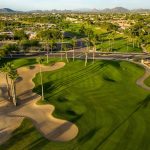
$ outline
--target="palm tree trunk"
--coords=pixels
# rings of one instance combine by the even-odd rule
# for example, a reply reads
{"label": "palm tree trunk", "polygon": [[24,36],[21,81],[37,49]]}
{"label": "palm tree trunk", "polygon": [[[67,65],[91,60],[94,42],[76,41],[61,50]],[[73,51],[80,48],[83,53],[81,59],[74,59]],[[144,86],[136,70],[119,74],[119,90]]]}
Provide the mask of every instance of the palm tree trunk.
{"label": "palm tree trunk", "polygon": [[75,51],[73,46],[73,61],[74,63],[75,55]]}
{"label": "palm tree trunk", "polygon": [[47,54],[47,63],[49,63],[49,48],[48,44],[46,44]]}
{"label": "palm tree trunk", "polygon": [[127,42],[127,53],[129,49],[128,42],[127,40]]}
{"label": "palm tree trunk", "polygon": [[47,49],[47,63],[49,63],[49,54]]}
{"label": "palm tree trunk", "polygon": [[66,54],[66,59],[67,63],[69,63],[68,56],[67,50],[65,54]]}
{"label": "palm tree trunk", "polygon": [[87,61],[88,55],[86,51],[85,56],[85,68],[87,65]]}
{"label": "palm tree trunk", "polygon": [[13,80],[11,80],[11,88],[10,86],[11,92],[11,100],[13,96]]}
{"label": "palm tree trunk", "polygon": [[102,46],[103,42],[101,40],[101,52],[102,50]]}
{"label": "palm tree trunk", "polygon": [[8,79],[8,75],[6,73],[6,77],[7,87],[8,96],[9,100],[11,100],[10,87]]}
{"label": "palm tree trunk", "polygon": [[93,49],[93,65],[95,61],[95,46]]}
{"label": "palm tree trunk", "polygon": [[51,45],[51,56],[53,53],[53,45]]}
{"label": "palm tree trunk", "polygon": [[133,48],[135,48],[135,44],[133,39]]}
{"label": "palm tree trunk", "polygon": [[62,54],[63,44],[63,40],[62,38],[61,47],[61,61],[63,58]]}
{"label": "palm tree trunk", "polygon": [[12,88],[12,92],[13,96],[12,94],[13,98],[13,103],[16,107],[17,103],[16,98],[16,90],[15,81],[11,82],[13,83]]}
{"label": "palm tree trunk", "polygon": [[109,52],[111,49],[111,40],[109,38]]}

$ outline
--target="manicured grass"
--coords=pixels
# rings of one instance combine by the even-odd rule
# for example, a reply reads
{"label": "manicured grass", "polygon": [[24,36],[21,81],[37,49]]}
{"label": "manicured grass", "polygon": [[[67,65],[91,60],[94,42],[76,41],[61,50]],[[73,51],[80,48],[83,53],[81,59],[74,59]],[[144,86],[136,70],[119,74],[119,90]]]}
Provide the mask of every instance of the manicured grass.
{"label": "manicured grass", "polygon": [[149,86],[150,86],[150,77],[149,77],[145,80],[145,84]]}
{"label": "manicured grass", "polygon": [[[1,63],[0,62],[0,67],[4,65],[3,64],[7,63],[8,62],[12,62],[15,68],[23,67],[32,65],[37,64],[36,58],[24,58],[18,59],[20,58],[16,59],[10,59],[12,58],[8,59],[3,59],[0,61]],[[49,65],[54,63],[60,60],[60,58],[53,58],[49,59],[49,63],[47,64],[47,62],[46,57],[40,57],[43,59],[43,63],[44,65]]]}
{"label": "manicured grass", "polygon": [[[9,149],[13,150],[28,149],[57,150],[146,150],[150,149],[149,138],[150,140],[150,121],[149,116],[150,112],[149,99],[149,93],[136,85],[136,80],[144,74],[144,69],[134,64],[123,61],[98,61],[93,65],[90,61],[87,67],[84,67],[84,62],[80,60],[68,64],[62,69],[51,72],[47,72],[43,75],[45,99],[45,103],[49,103],[55,105],[56,109],[53,115],[56,117],[72,121],[79,127],[79,134],[74,140],[67,142],[55,142],[49,141],[42,137],[35,128],[33,128],[32,124],[29,120],[25,120],[22,124],[22,126],[13,133],[13,137],[0,147],[0,149]],[[34,80],[36,86],[34,90],[35,91],[40,94],[41,90],[39,79],[39,73]]]}
{"label": "manicured grass", "polygon": [[8,59],[2,59],[1,58],[0,63],[1,61],[0,66],[4,66],[2,65],[8,62],[12,62],[13,63],[15,68],[23,67],[24,66],[28,66],[36,63],[36,59],[32,58],[27,58],[29,59],[25,58],[19,59],[10,58]]}
{"label": "manicured grass", "polygon": [[[113,43],[112,50],[114,52],[142,52],[142,49],[137,47],[137,46],[134,47],[134,49],[132,43],[129,43],[128,45],[128,49],[127,47],[127,43],[126,39],[122,38],[118,38],[120,39],[115,39]],[[109,40],[105,40],[107,41],[102,42],[102,45],[101,43],[97,44],[97,50],[108,51],[109,51],[110,47]]]}

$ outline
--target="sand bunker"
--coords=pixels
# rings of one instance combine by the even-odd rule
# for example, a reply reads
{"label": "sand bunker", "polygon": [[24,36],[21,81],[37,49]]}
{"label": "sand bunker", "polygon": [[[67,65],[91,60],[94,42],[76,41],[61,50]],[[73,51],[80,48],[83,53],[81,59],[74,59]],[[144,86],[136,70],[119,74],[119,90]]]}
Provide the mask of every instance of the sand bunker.
{"label": "sand bunker", "polygon": [[[16,85],[17,93],[17,95],[19,99],[19,106],[15,107],[14,108],[13,104],[6,100],[7,92],[3,89],[7,88],[3,85],[6,85],[4,75],[0,74],[1,78],[0,83],[1,90],[3,94],[1,95],[0,100],[0,144],[4,142],[10,138],[12,131],[20,126],[20,125],[24,118],[30,118],[40,133],[45,137],[50,140],[57,141],[67,141],[71,140],[76,137],[78,133],[78,129],[76,125],[68,121],[62,120],[63,119],[58,119],[53,117],[52,114],[54,110],[54,106],[52,105],[37,105],[36,102],[41,99],[41,96],[37,94],[32,92],[32,90],[35,86],[32,80],[39,71],[39,65],[35,65],[35,66],[31,68],[23,67],[18,69],[18,73],[21,78],[19,80]],[[59,63],[56,63],[52,66],[41,66],[42,68],[42,72],[56,70],[61,68],[64,67],[65,63],[61,62],[57,62]]]}

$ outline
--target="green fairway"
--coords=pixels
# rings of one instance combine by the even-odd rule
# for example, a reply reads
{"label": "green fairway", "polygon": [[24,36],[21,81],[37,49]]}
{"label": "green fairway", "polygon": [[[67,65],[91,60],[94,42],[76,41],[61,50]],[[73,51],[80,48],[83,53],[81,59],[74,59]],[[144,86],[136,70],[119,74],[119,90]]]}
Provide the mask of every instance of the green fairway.
{"label": "green fairway", "polygon": [[[21,126],[14,132],[12,138],[4,144],[0,146],[0,150],[23,150],[21,149],[30,150],[82,150],[150,150],[150,145],[149,141],[150,137],[150,118],[149,93],[136,85],[136,80],[144,74],[144,69],[134,64],[124,61],[96,61],[94,65],[90,61],[86,67],[84,67],[84,61],[78,59],[77,61],[69,63],[62,69],[51,72],[47,72],[43,74],[44,89],[45,97],[45,103],[53,104],[56,108],[53,116],[74,122],[79,127],[79,133],[77,137],[71,141],[67,142],[55,142],[49,141],[40,135],[40,134],[33,126],[30,120],[25,119]],[[36,85],[34,91],[41,95],[40,78],[39,74],[35,77],[34,81]],[[24,61],[20,59],[21,60],[14,60],[14,64],[18,67],[24,65]],[[26,60],[26,65],[30,65],[30,60]],[[36,63],[33,59],[31,63]],[[42,105],[42,102],[38,103]]]}
{"label": "green fairway", "polygon": [[150,86],[150,77],[149,77],[145,80],[145,84],[149,86]]}
{"label": "green fairway", "polygon": [[[137,47],[137,46],[134,47],[134,49],[132,43],[128,43],[128,48],[127,45],[127,40],[124,38],[117,38],[119,39],[115,39],[112,45],[112,51],[115,52],[142,52],[142,49]],[[97,50],[105,51],[109,51],[110,47],[109,40],[105,40],[107,41],[102,42],[102,45],[101,43],[97,44]]]}

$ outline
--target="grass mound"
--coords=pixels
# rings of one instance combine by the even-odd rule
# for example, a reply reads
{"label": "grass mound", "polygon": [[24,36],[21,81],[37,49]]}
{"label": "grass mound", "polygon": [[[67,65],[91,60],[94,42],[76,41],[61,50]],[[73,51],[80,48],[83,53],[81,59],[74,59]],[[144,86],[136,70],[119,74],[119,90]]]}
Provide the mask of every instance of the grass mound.
{"label": "grass mound", "polygon": [[120,81],[121,79],[121,74],[118,68],[117,68],[113,66],[109,65],[110,66],[105,67],[105,70],[103,74],[103,79],[107,81],[114,82]]}

